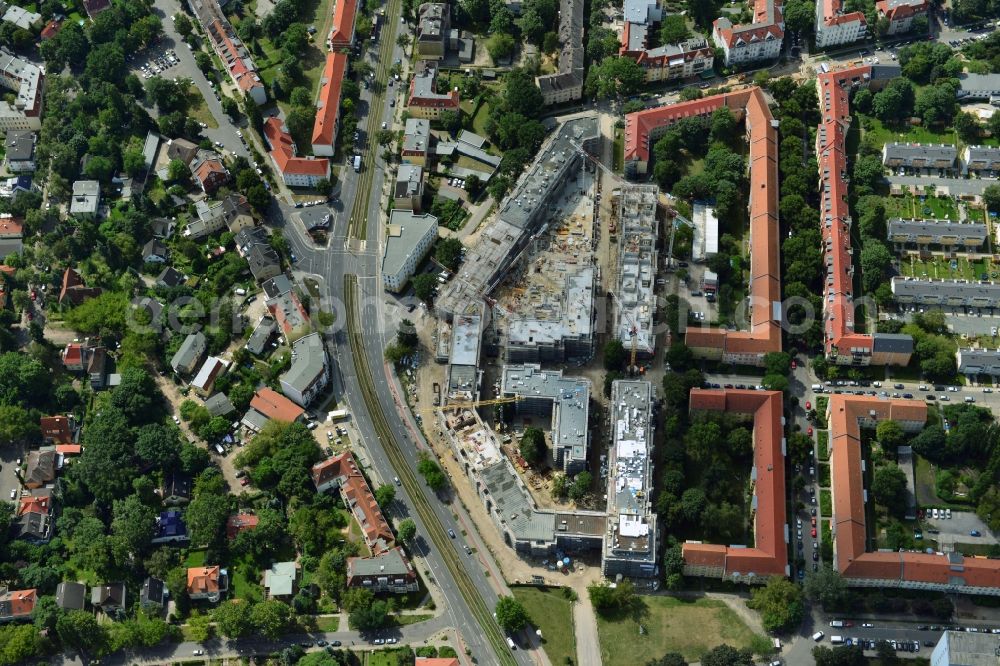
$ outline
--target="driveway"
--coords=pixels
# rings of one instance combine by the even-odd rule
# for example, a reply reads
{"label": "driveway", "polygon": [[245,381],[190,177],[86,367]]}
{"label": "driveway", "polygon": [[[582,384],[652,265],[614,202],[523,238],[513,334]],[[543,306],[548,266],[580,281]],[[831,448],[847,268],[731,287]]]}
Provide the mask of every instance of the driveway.
{"label": "driveway", "polygon": [[[993,545],[998,543],[998,539],[975,513],[952,511],[952,519],[943,519],[925,518],[925,522],[940,533],[936,536],[941,550],[946,551],[954,550],[954,544],[974,544]],[[978,531],[982,536],[974,537],[969,534],[973,531]]]}
{"label": "driveway", "polygon": [[12,489],[20,490],[21,484],[15,473],[16,467],[16,462],[18,458],[24,458],[26,454],[22,445],[6,444],[0,448],[0,500],[11,502],[10,493]]}

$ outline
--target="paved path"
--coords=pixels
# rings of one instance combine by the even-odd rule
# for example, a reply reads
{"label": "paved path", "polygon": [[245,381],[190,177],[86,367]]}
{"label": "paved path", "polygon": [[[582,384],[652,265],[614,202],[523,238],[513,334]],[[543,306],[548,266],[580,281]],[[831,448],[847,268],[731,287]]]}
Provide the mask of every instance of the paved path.
{"label": "paved path", "polygon": [[602,658],[598,636],[598,630],[595,612],[588,595],[584,593],[573,606],[574,633],[576,637],[577,663],[583,666],[600,666]]}

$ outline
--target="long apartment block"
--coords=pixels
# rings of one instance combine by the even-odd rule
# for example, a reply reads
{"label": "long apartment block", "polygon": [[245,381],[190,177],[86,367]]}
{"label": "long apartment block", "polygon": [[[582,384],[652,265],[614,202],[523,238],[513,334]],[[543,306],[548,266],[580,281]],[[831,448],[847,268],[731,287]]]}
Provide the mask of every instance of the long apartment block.
{"label": "long apartment block", "polygon": [[634,343],[637,352],[650,358],[655,352],[655,333],[654,329],[656,304],[654,290],[657,265],[657,252],[658,222],[657,217],[658,185],[623,185],[621,189],[619,221],[621,225],[619,244],[619,263],[616,306],[614,310],[614,336],[629,350]]}
{"label": "long apartment block", "polygon": [[753,494],[751,505],[754,540],[753,546],[709,544],[689,541],[682,545],[685,575],[709,577],[748,583],[763,583],[768,576],[790,576],[788,553],[791,536],[786,514],[785,456],[786,450],[781,392],[776,391],[693,389],[690,394],[690,409],[752,414],[753,467],[750,473]]}
{"label": "long apartment block", "polygon": [[696,356],[747,365],[762,365],[766,353],[781,351],[781,304],[778,207],[778,157],[777,124],[768,107],[766,98],[760,88],[754,87],[741,91],[637,112],[626,116],[625,159],[627,173],[638,174],[647,172],[653,143],[673,124],[686,117],[697,116],[708,117],[719,108],[727,108],[745,122],[749,154],[750,194],[749,200],[751,273],[749,288],[750,314],[749,331],[731,331],[723,328],[689,327],[684,341]]}
{"label": "long apartment block", "polygon": [[880,421],[890,419],[897,422],[905,432],[917,432],[924,428],[928,408],[923,401],[888,399],[869,396],[831,395],[827,410],[831,449],[832,527],[835,568],[851,587],[899,588],[970,594],[1000,595],[1000,568],[995,560],[963,556],[959,553],[918,553],[871,549],[867,522],[869,494],[864,482],[867,464],[862,452],[861,429],[874,429]]}
{"label": "long apartment block", "polygon": [[823,325],[826,357],[839,365],[908,365],[914,343],[909,336],[859,333],[855,331],[855,319],[853,250],[850,235],[852,223],[848,201],[848,169],[845,143],[850,124],[849,93],[852,87],[863,85],[880,85],[899,73],[897,67],[860,66],[819,74],[817,84],[821,121],[816,133],[816,153],[818,157],[821,225],[826,272],[823,296]]}

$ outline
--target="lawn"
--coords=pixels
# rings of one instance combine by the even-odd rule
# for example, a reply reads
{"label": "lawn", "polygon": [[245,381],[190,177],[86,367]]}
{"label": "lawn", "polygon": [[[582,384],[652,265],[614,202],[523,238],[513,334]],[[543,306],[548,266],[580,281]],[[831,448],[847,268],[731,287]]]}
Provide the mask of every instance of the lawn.
{"label": "lawn", "polygon": [[864,117],[863,124],[865,135],[874,135],[879,144],[898,142],[910,142],[956,144],[958,139],[953,131],[940,132],[921,127],[907,127],[900,131],[887,128],[877,119],[870,117]]}
{"label": "lawn", "polygon": [[615,619],[608,619],[598,615],[598,628],[603,663],[607,666],[634,666],[659,658],[668,651],[680,652],[688,662],[698,660],[705,652],[722,643],[741,648],[749,647],[753,634],[740,618],[720,600],[702,598],[691,600],[662,596],[641,597],[645,609],[638,621],[632,615]]}
{"label": "lawn", "polygon": [[958,220],[958,208],[954,200],[949,197],[928,196],[918,197],[911,195],[891,196],[883,199],[887,218],[900,217],[907,219],[918,219],[929,218]]}
{"label": "lawn", "polygon": [[563,588],[527,587],[515,587],[511,589],[514,595],[525,607],[535,627],[542,631],[544,649],[552,664],[565,664],[567,656],[575,660],[576,652],[571,602],[563,595]]}
{"label": "lawn", "polygon": [[820,506],[822,515],[832,515],[832,496],[830,490],[825,488],[820,490]]}
{"label": "lawn", "polygon": [[232,576],[231,587],[233,597],[253,602],[264,601],[263,588],[258,584],[263,575],[250,558],[238,562],[230,568]]}
{"label": "lawn", "polygon": [[404,626],[427,621],[433,618],[434,614],[424,613],[415,613],[411,614],[402,614],[393,616],[393,620],[397,626]]}
{"label": "lawn", "polygon": [[339,616],[334,615],[332,616],[322,616],[316,617],[316,630],[322,632],[334,632],[338,631],[339,625]]}
{"label": "lawn", "polygon": [[991,273],[989,263],[985,260],[971,261],[965,258],[947,259],[936,257],[926,260],[911,256],[900,258],[899,264],[900,272],[906,277],[925,278],[963,279],[973,281],[979,280],[984,272],[989,277]]}
{"label": "lawn", "polygon": [[942,501],[936,496],[935,483],[935,471],[931,463],[925,458],[919,455],[915,455],[915,493],[918,506],[928,506],[937,505]]}
{"label": "lawn", "polygon": [[490,116],[490,108],[489,103],[484,101],[480,106],[476,114],[472,119],[472,128],[475,133],[481,136],[485,137],[489,136],[487,129],[487,122]]}
{"label": "lawn", "polygon": [[398,648],[391,650],[381,650],[372,652],[367,660],[367,666],[402,666],[402,664],[413,663],[412,652],[409,648]]}
{"label": "lawn", "polygon": [[192,84],[189,88],[188,92],[191,103],[188,113],[189,116],[199,122],[204,123],[211,128],[217,128],[218,124],[213,115],[208,108],[205,99],[199,90]]}
{"label": "lawn", "polygon": [[817,454],[820,460],[828,460],[830,452],[829,449],[829,435],[827,430],[820,430],[816,432]]}
{"label": "lawn", "polygon": [[624,129],[615,127],[613,151],[613,169],[617,174],[623,171],[624,150]]}
{"label": "lawn", "polygon": [[185,562],[185,567],[188,568],[203,566],[205,561],[206,551],[205,549],[199,549],[195,550],[193,549],[189,551],[188,556]]}

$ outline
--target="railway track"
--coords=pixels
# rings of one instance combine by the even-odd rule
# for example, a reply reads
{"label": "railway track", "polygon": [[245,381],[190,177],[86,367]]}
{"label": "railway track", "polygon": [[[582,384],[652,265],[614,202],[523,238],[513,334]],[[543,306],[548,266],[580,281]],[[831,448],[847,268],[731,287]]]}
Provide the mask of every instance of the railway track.
{"label": "railway track", "polygon": [[364,401],[383,449],[420,517],[428,536],[438,550],[466,603],[493,649],[500,665],[507,666],[518,666],[508,647],[505,636],[496,622],[459,558],[445,529],[435,514],[420,482],[402,452],[390,429],[378,398],[365,350],[357,306],[358,300],[358,281],[355,275],[345,275],[344,291],[346,308],[348,315],[348,334],[356,372]]}

